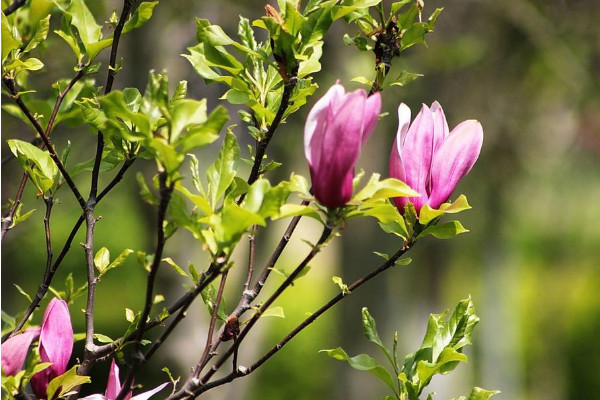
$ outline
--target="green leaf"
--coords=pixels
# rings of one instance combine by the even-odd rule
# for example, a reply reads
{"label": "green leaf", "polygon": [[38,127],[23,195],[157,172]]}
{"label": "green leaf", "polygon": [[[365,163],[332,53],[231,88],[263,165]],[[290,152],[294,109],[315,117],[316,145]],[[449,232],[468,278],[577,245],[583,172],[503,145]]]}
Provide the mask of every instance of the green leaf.
{"label": "green leaf", "polygon": [[103,273],[105,269],[110,263],[110,255],[109,250],[105,247],[103,247],[99,250],[98,250],[94,257],[94,264],[100,273],[101,274]]}
{"label": "green leaf", "polygon": [[323,350],[318,351],[322,352],[335,359],[348,362],[351,367],[355,369],[369,372],[384,382],[396,393],[395,379],[390,372],[380,365],[378,364],[376,360],[366,354],[360,354],[354,357],[350,358],[342,348],[339,347],[335,349]]}
{"label": "green leaf", "polygon": [[428,323],[425,335],[419,350],[406,357],[402,371],[403,381],[412,383],[418,395],[428,383],[434,374],[445,374],[455,368],[458,363],[467,359],[460,351],[465,345],[470,344],[472,332],[479,319],[475,313],[473,302],[469,298],[460,301],[447,321],[447,310],[440,314],[431,314]]}
{"label": "green leaf", "polygon": [[48,192],[54,184],[54,180],[58,174],[58,169],[47,151],[44,151],[29,143],[20,140],[12,139],[6,141],[10,149],[17,158],[22,167],[26,170],[37,187],[43,193]]}
{"label": "green leaf", "polygon": [[101,343],[113,343],[114,341],[114,340],[107,336],[102,334],[96,333],[94,334],[94,338],[98,340]]}
{"label": "green leaf", "polygon": [[260,215],[251,212],[239,206],[233,202],[227,201],[223,206],[220,214],[216,215],[212,215],[209,219],[208,224],[214,228],[214,236],[219,246],[219,250],[227,252],[234,247],[248,228],[254,225],[258,225],[265,226],[265,221]]}
{"label": "green leaf", "polygon": [[10,64],[5,65],[5,71],[12,71],[15,75],[23,71],[34,71],[39,70],[45,66],[39,59],[35,58],[29,58],[24,61],[17,59],[13,60]]}
{"label": "green leaf", "polygon": [[431,235],[439,239],[449,239],[454,237],[459,234],[469,232],[467,229],[465,229],[459,221],[452,221],[439,225],[435,225],[429,226],[418,235],[417,239],[421,238],[427,235]]}
{"label": "green leaf", "polygon": [[1,45],[2,63],[3,65],[10,52],[20,47],[21,41],[19,37],[15,36],[16,30],[15,32],[7,17],[2,12],[1,23]]}
{"label": "green leaf", "polygon": [[354,196],[353,196],[352,201],[375,201],[380,199],[396,197],[418,197],[421,195],[412,189],[405,183],[397,179],[389,178],[379,181],[379,176],[381,175],[374,173],[367,184],[367,185]]}
{"label": "green leaf", "polygon": [[187,127],[188,134],[180,138],[177,144],[183,153],[191,151],[214,142],[219,137],[219,133],[229,118],[227,110],[221,106],[217,106],[210,114],[205,122],[199,125],[192,125]]}
{"label": "green leaf", "polygon": [[279,306],[275,307],[272,307],[266,310],[262,315],[262,317],[272,317],[285,318],[285,316],[283,308]]}
{"label": "green leaf", "polygon": [[175,143],[182,131],[190,126],[203,124],[207,119],[207,114],[206,112],[207,108],[205,98],[199,101],[190,99],[184,99],[174,102],[171,108],[171,118],[170,122],[171,128],[171,133],[170,140]]}
{"label": "green leaf", "polygon": [[163,258],[162,261],[164,261],[168,263],[178,274],[187,278],[190,278],[190,275],[187,273],[180,267],[169,257],[165,258]]}
{"label": "green leaf", "polygon": [[343,282],[342,278],[337,276],[333,276],[332,279],[333,283],[337,285],[340,289],[344,295],[350,294],[350,292],[347,285]]}
{"label": "green leaf", "polygon": [[134,311],[128,308],[125,308],[125,313],[126,319],[128,322],[133,323],[134,322],[136,317]]}
{"label": "green leaf", "polygon": [[32,299],[29,294],[22,289],[19,285],[15,284],[13,284],[19,293],[26,297],[29,302],[32,302]]}
{"label": "green leaf", "polygon": [[[42,41],[46,40],[49,30],[50,23],[50,19],[51,15],[49,15],[45,18],[40,20],[37,27],[35,32],[32,37],[23,51],[23,53],[27,53],[36,48]],[[4,45],[4,40],[2,44]]]}
{"label": "green leaf", "polygon": [[498,394],[501,392],[499,391],[490,391],[477,387],[475,387],[470,394],[467,400],[489,400],[493,395]]}
{"label": "green leaf", "polygon": [[395,363],[395,359],[390,352],[385,346],[381,340],[377,331],[376,324],[375,320],[370,314],[367,308],[363,307],[361,312],[362,314],[362,319],[363,331],[366,338],[373,343],[377,345],[384,354],[394,369],[395,370],[399,369]]}
{"label": "green leaf", "polygon": [[272,218],[275,219],[279,219],[297,216],[307,216],[312,218],[322,223],[324,222],[320,214],[315,209],[311,207],[298,204],[283,204],[280,208],[278,214]]}
{"label": "green leaf", "polygon": [[[57,397],[61,397],[75,387],[86,383],[90,383],[91,379],[87,376],[81,376],[77,375],[77,371],[78,365],[75,365],[69,370],[65,373],[57,377],[50,381],[46,391],[48,399],[54,399],[55,393],[59,392]],[[60,389],[60,392],[57,391]]]}
{"label": "green leaf", "polygon": [[419,215],[419,222],[423,225],[427,225],[433,220],[447,213],[457,213],[472,208],[468,203],[466,196],[460,195],[458,199],[452,203],[445,203],[440,206],[439,209],[435,210],[430,207],[429,204],[425,204],[422,208]]}
{"label": "green leaf", "polygon": [[453,370],[459,362],[468,362],[467,356],[459,352],[455,349],[451,347],[446,347],[439,355],[434,363],[427,362],[423,360],[419,361],[417,365],[417,375],[420,382],[423,387],[427,385],[435,374],[447,374]]}
{"label": "green leaf", "polygon": [[91,13],[83,0],[71,0],[67,7],[62,1],[54,0],[54,2],[64,15],[65,14],[69,16],[71,25],[76,28],[83,43],[86,48],[90,44],[98,42],[102,38],[101,26],[97,24],[95,19]]}
{"label": "green leaf", "polygon": [[158,1],[144,1],[139,5],[135,11],[131,16],[126,22],[123,27],[122,33],[126,33],[134,29],[138,28],[142,26],[152,17],[154,8],[158,3]]}
{"label": "green leaf", "polygon": [[403,70],[396,78],[386,80],[383,86],[384,88],[394,86],[404,86],[418,78],[424,76],[422,74],[412,73]]}
{"label": "green leaf", "polygon": [[253,30],[252,29],[250,23],[248,19],[240,16],[240,20],[238,26],[238,35],[243,45],[247,47],[252,50],[257,51],[258,45],[255,39]]}
{"label": "green leaf", "polygon": [[119,266],[126,260],[128,256],[134,252],[132,249],[124,249],[113,261],[105,268],[103,273],[105,273],[112,269],[113,269]]}
{"label": "green leaf", "polygon": [[235,136],[230,127],[227,132],[224,142],[218,157],[214,164],[208,168],[207,173],[209,196],[213,209],[216,207],[216,203],[223,195],[232,182],[237,171],[237,167],[239,160],[239,147]]}

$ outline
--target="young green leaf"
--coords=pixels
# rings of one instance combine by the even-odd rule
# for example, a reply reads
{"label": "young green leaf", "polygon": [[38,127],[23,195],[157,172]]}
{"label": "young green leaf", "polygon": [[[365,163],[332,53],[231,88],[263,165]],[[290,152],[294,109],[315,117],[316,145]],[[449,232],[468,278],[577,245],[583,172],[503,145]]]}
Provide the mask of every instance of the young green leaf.
{"label": "young green leaf", "polygon": [[78,365],[75,365],[69,370],[65,373],[51,380],[46,390],[48,400],[49,399],[53,399],[56,393],[58,396],[56,397],[61,397],[67,393],[75,387],[86,383],[90,383],[91,381],[90,377],[86,376],[81,376],[77,375],[77,371]]}
{"label": "young green leaf", "polygon": [[420,233],[417,237],[417,239],[421,238],[427,235],[431,235],[439,239],[449,239],[453,238],[458,235],[463,233],[470,232],[466,229],[465,229],[459,221],[452,221],[439,225],[433,225],[429,226]]}
{"label": "young green leaf", "polygon": [[397,394],[396,380],[388,370],[378,364],[376,360],[366,354],[360,354],[354,357],[350,358],[342,348],[339,347],[335,349],[322,350],[318,351],[328,355],[328,356],[338,360],[347,361],[351,367],[355,369],[369,372],[384,382]]}
{"label": "young green leaf", "polygon": [[222,147],[218,157],[214,164],[207,169],[207,176],[209,188],[209,197],[214,210],[218,201],[224,194],[227,189],[232,182],[236,174],[239,160],[239,147],[235,136],[230,127],[227,133]]}

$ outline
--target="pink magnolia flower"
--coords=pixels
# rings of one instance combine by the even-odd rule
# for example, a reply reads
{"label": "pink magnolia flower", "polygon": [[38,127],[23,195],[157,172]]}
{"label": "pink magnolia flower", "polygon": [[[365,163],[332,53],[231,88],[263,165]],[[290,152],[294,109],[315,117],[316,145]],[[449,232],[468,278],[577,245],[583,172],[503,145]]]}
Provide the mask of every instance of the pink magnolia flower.
{"label": "pink magnolia flower", "polygon": [[369,97],[364,90],[358,90],[346,94],[342,84],[336,83],[328,91],[313,107],[308,116],[304,132],[304,143],[305,155],[309,164],[314,195],[320,203],[330,208],[343,207],[350,199],[352,195],[352,183],[354,176],[354,168],[360,154],[361,149],[373,131],[381,108],[381,100],[379,92]]}
{"label": "pink magnolia flower", "polygon": [[40,332],[39,345],[39,350],[41,362],[52,362],[51,366],[31,377],[31,385],[34,392],[38,398],[46,398],[46,390],[50,381],[56,377],[65,374],[72,351],[74,340],[69,310],[66,302],[57,298],[53,298],[46,308],[43,318]]}
{"label": "pink magnolia flower", "polygon": [[389,175],[403,181],[413,189],[420,193],[421,197],[403,198],[405,197],[393,198],[401,213],[408,202],[412,203],[418,213],[425,204],[429,204],[433,209],[437,209],[443,203],[447,201],[460,179],[468,173],[478,158],[482,146],[483,132],[481,124],[475,120],[468,120],[461,123],[450,132],[441,105],[436,100],[429,109],[425,104],[411,125],[410,122],[411,112],[408,106],[401,104],[398,109],[399,126],[396,139],[390,156]]}
{"label": "pink magnolia flower", "polygon": [[29,329],[6,340],[1,346],[1,366],[2,370],[6,376],[13,376],[23,369],[23,366],[31,343],[40,336],[40,328],[36,328],[34,329]]}
{"label": "pink magnolia flower", "polygon": [[[81,400],[115,400],[122,388],[119,377],[119,369],[113,358],[110,368],[106,390],[104,395],[100,394],[95,394],[82,398]],[[149,391],[144,392],[132,397],[132,392],[130,391],[125,395],[124,400],[146,400],[161,390],[169,384],[166,382]]]}

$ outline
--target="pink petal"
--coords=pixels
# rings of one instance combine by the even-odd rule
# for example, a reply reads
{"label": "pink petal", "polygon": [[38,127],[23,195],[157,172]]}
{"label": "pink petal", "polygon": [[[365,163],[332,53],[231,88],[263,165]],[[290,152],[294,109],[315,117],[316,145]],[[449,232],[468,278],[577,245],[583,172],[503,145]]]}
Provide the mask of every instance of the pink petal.
{"label": "pink petal", "polygon": [[431,111],[433,116],[434,122],[434,144],[433,149],[434,153],[436,152],[443,141],[449,134],[449,128],[442,108],[440,104],[435,100],[431,107]]}
{"label": "pink petal", "polygon": [[105,397],[110,400],[115,399],[118,395],[121,389],[121,384],[119,378],[119,368],[113,359],[110,367],[107,385],[105,393]]}
{"label": "pink petal", "polygon": [[[355,165],[359,156],[362,144],[363,111],[365,106],[366,98],[364,91],[357,91],[347,95],[338,112],[334,115],[330,108],[327,123],[327,134],[324,138],[322,145],[322,154],[327,157],[311,167],[311,175],[315,197],[323,204],[329,207],[338,207],[343,205],[350,199],[352,192],[351,182]],[[348,187],[348,179],[350,179],[350,184]]]}
{"label": "pink petal", "polygon": [[73,331],[68,306],[66,302],[57,298],[53,298],[46,309],[42,323],[40,338],[40,348],[44,348],[48,357],[48,361],[53,362],[53,367],[60,375],[66,371],[71,354],[74,341],[73,336]]}
{"label": "pink petal", "polygon": [[367,98],[365,104],[363,122],[362,145],[364,145],[374,130],[375,126],[376,126],[381,109],[381,97],[380,92],[377,92]]}
{"label": "pink petal", "polygon": [[168,382],[162,384],[151,390],[144,392],[132,397],[131,400],[146,400],[161,390],[168,385]]}
{"label": "pink petal", "polygon": [[435,155],[432,165],[432,173],[431,182],[432,190],[430,198],[430,204],[432,208],[437,208],[448,199],[461,178],[469,172],[479,156],[483,140],[483,132],[481,124],[475,120],[467,120],[458,125],[448,136]]}
{"label": "pink petal", "polygon": [[[391,151],[389,165],[389,176],[402,181],[405,182],[406,177],[403,163],[402,158],[398,150],[398,140],[401,136],[401,125],[398,130],[398,134]],[[404,207],[407,203],[408,199],[404,197],[397,197],[393,199],[400,212],[403,213]],[[405,129],[408,130],[408,125]]]}
{"label": "pink petal", "polygon": [[320,149],[323,147],[319,145],[322,141],[325,133],[327,117],[331,103],[339,103],[345,92],[342,85],[335,83],[326,93],[326,94],[317,101],[309,113],[306,122],[304,132],[304,145],[305,155],[310,165],[314,165],[315,159],[320,158]]}
{"label": "pink petal", "polygon": [[1,365],[5,375],[9,376],[13,376],[22,370],[29,348],[32,342],[39,337],[40,332],[40,328],[34,328],[18,334],[8,339],[0,346],[1,350]]}
{"label": "pink petal", "polygon": [[431,110],[424,104],[421,110],[414,120],[407,133],[402,147],[400,149],[400,154],[403,160],[406,178],[405,182],[412,188],[420,193],[422,197],[412,198],[409,199],[414,205],[417,211],[427,202],[429,195],[429,185],[431,166],[433,155],[434,125],[433,116]]}
{"label": "pink petal", "polygon": [[53,298],[46,308],[42,322],[39,344],[40,357],[42,362],[52,362],[50,367],[34,375],[31,379],[32,389],[39,398],[45,398],[47,385],[51,380],[65,372],[71,355],[74,339],[68,307],[65,301]]}
{"label": "pink petal", "polygon": [[411,111],[409,107],[402,102],[398,108],[398,119],[399,121],[397,134],[396,139],[397,148],[400,149],[402,148],[407,134],[410,126],[411,118]]}
{"label": "pink petal", "polygon": [[104,395],[98,394],[93,394],[82,398],[79,399],[81,400],[109,400]]}

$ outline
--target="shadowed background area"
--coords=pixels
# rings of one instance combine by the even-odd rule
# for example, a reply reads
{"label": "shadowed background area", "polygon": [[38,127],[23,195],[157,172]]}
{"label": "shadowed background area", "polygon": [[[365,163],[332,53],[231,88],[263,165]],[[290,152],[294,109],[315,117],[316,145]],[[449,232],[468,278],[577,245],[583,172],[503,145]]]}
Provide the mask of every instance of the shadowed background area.
{"label": "shadowed background area", "polygon": [[[431,388],[440,400],[467,394],[474,385],[503,392],[493,399],[527,400],[592,399],[600,390],[600,344],[600,161],[600,2],[589,0],[562,1],[526,0],[468,0],[460,1],[426,1],[424,15],[445,6],[433,33],[427,36],[429,47],[415,46],[393,61],[392,75],[402,68],[425,75],[405,87],[394,87],[383,91],[383,111],[390,113],[380,122],[363,153],[358,168],[386,175],[388,158],[397,125],[396,106],[407,102],[415,115],[422,103],[441,102],[451,129],[463,120],[476,118],[483,124],[485,139],[479,161],[453,194],[466,193],[473,208],[458,217],[471,232],[448,242],[426,238],[411,253],[412,265],[392,269],[352,294],[298,337],[254,375],[205,394],[208,399],[378,399],[388,393],[375,378],[318,353],[320,349],[342,346],[349,354],[377,351],[362,335],[360,308],[368,307],[386,344],[391,344],[394,330],[400,332],[399,356],[415,351],[422,338],[429,313],[438,313],[471,294],[481,321],[474,334],[474,345],[467,350],[469,360],[448,377],[436,377]],[[218,84],[205,85],[181,54],[196,41],[194,17],[207,18],[235,37],[239,14],[254,20],[264,14],[263,1],[161,1],[148,25],[125,36],[118,52],[125,62],[115,81],[116,88],[145,87],[149,70],[167,70],[172,87],[180,80],[187,80],[191,97],[208,99],[210,111],[226,89]],[[339,290],[331,281],[332,274],[351,282],[380,263],[373,250],[391,254],[400,244],[393,236],[385,235],[373,221],[350,221],[340,238],[313,262],[311,270],[277,303],[285,309],[286,319],[268,318],[245,344],[239,363],[248,364]],[[2,310],[14,316],[29,304],[11,284],[15,283],[32,294],[41,281],[45,261],[43,205],[30,184],[23,198],[24,210],[37,209],[32,217],[9,232],[2,246]],[[151,252],[154,245],[154,210],[140,199],[135,175],[138,171],[149,175],[155,166],[143,161],[135,164],[121,185],[97,207],[97,247],[106,246],[114,257],[126,248]],[[124,308],[141,309],[146,273],[131,255],[125,265],[111,272],[98,285],[97,331],[115,338],[127,327]],[[175,376],[185,376],[202,354],[209,314],[202,304],[195,304],[169,345],[157,353],[157,359],[143,370],[139,380],[146,388],[168,378],[159,369],[166,365]],[[343,44],[342,36],[355,30],[338,20],[326,37],[321,71],[314,76],[319,88],[309,105],[339,78],[349,90],[360,86],[350,78],[374,75],[373,55]],[[267,153],[287,163],[270,177],[272,182],[288,177],[291,170],[308,177],[301,139],[308,105],[279,128]],[[165,255],[182,265],[192,262],[200,269],[208,264],[197,241],[187,232],[178,232],[167,244]],[[76,220],[74,198],[64,188],[52,215],[52,233],[57,253]],[[71,140],[73,163],[91,158],[95,148],[95,136],[63,125],[52,136],[59,149]],[[73,60],[44,53],[46,68],[30,77],[41,93],[49,93],[48,82],[71,74]],[[300,239],[317,240],[319,226],[304,220],[277,267],[289,270],[309,249]],[[85,256],[78,244],[84,240],[81,231],[54,282],[59,290],[70,272],[79,286],[85,281]],[[287,223],[282,221],[258,233],[258,265],[265,263]],[[163,263],[157,292],[164,295],[167,303],[184,291],[183,280]],[[7,153],[6,138],[29,139],[33,136],[28,127],[2,112],[2,156]],[[18,163],[12,160],[2,167],[2,203],[13,197],[22,175]],[[242,243],[236,253],[238,269],[228,282],[228,289],[237,294],[245,272],[247,245]],[[98,21],[107,21],[114,9],[120,12],[119,1],[88,2]],[[83,332],[83,296],[71,308],[75,332]],[[102,392],[109,363],[103,363],[93,371],[100,376],[86,391]],[[217,143],[197,155],[204,167],[212,163],[219,148]],[[240,124],[236,131],[243,151],[252,140]],[[56,35],[49,34],[55,50],[64,45]],[[238,298],[224,299],[232,309]],[[88,186],[84,173],[77,182]],[[105,82],[104,71],[95,80]],[[82,354],[80,341],[74,354]]]}

